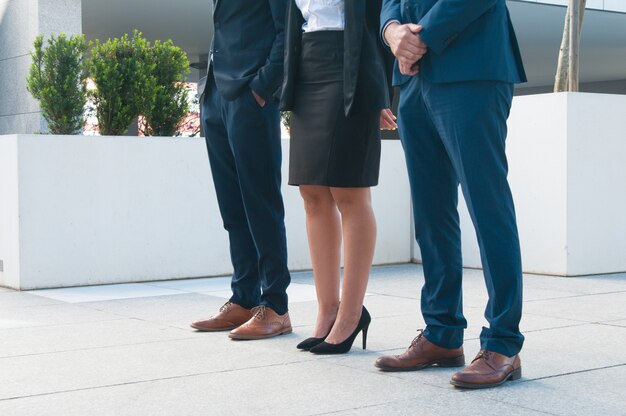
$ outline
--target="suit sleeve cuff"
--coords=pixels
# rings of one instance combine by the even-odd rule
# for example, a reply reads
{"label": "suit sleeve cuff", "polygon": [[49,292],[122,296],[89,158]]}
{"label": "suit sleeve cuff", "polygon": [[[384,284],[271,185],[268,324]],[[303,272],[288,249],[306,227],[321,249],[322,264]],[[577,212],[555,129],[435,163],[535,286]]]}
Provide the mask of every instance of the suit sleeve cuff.
{"label": "suit sleeve cuff", "polygon": [[439,36],[431,31],[424,29],[420,34],[421,39],[427,46],[429,50],[433,51],[436,55],[441,55],[448,46],[458,37],[457,33],[450,34],[447,38],[443,39]]}
{"label": "suit sleeve cuff", "polygon": [[386,40],[384,34],[386,33],[385,32],[390,25],[394,23],[401,24],[401,22],[397,20],[393,19],[386,22],[381,31],[381,37],[384,44],[385,45],[388,47],[390,46]]}

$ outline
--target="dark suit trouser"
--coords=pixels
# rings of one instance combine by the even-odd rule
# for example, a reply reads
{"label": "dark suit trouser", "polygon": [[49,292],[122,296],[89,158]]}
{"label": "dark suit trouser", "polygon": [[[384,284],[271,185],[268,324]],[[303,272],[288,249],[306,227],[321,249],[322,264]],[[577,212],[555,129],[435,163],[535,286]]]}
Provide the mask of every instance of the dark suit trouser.
{"label": "dark suit trouser", "polygon": [[522,307],[522,275],[519,242],[513,200],[507,179],[508,167],[505,152],[506,126],[513,95],[513,85],[501,82],[462,82],[442,84],[432,84],[417,75],[402,87],[399,114],[399,128],[406,157],[412,193],[416,238],[421,250],[425,278],[420,305],[426,324],[425,335],[431,342],[446,348],[456,348],[463,344],[463,332],[467,325],[462,309],[462,275],[461,236],[457,209],[458,187],[460,183],[478,239],[489,300],[484,314],[490,327],[482,329],[480,347],[512,357],[520,351],[524,338],[519,329]]}
{"label": "dark suit trouser", "polygon": [[276,103],[268,103],[263,109],[257,104],[249,90],[233,101],[225,101],[217,90],[213,75],[209,74],[203,104],[203,122],[211,168],[219,206],[224,226],[229,233],[231,258],[234,270],[231,285],[233,294],[231,301],[246,308],[262,305],[269,306],[279,314],[284,314],[289,309],[286,290],[290,282],[290,276],[287,266],[287,252],[284,219],[284,207],[280,188],[281,182],[281,161],[282,157],[280,133],[279,114]]}

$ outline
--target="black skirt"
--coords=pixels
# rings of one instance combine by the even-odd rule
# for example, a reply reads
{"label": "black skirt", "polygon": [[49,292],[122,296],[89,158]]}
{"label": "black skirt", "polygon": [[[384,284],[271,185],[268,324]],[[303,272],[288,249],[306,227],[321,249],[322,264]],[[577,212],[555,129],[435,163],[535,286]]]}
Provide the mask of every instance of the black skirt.
{"label": "black skirt", "polygon": [[318,31],[303,34],[301,59],[299,64],[290,129],[291,130],[289,180],[289,185],[317,185],[333,187],[370,187],[378,184],[381,148],[380,139],[380,111],[360,110],[357,102],[347,117],[344,110],[343,77],[343,31]]}

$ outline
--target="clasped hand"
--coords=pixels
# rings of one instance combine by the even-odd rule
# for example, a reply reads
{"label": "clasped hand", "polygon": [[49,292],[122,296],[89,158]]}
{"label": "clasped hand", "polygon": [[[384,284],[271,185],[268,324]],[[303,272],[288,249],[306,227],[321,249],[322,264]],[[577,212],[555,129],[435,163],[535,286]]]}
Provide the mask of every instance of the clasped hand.
{"label": "clasped hand", "polygon": [[398,61],[400,72],[405,75],[416,75],[419,71],[419,62],[427,51],[427,45],[421,40],[420,33],[423,28],[421,25],[413,24],[407,24],[391,23],[386,29],[384,33],[384,37]]}

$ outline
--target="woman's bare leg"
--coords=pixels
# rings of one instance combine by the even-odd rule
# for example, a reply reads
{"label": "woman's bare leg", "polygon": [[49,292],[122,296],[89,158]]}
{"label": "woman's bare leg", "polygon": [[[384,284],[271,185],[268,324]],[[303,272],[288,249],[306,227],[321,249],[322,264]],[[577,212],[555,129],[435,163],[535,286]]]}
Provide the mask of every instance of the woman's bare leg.
{"label": "woman's bare leg", "polygon": [[339,304],[340,264],[342,231],[339,212],[329,188],[324,186],[300,185],[300,192],[304,202],[306,217],[306,223],[308,240],[313,269],[314,280],[318,302],[318,312],[315,326],[312,336],[319,338],[326,336],[329,332],[337,316]]}
{"label": "woman's bare leg", "polygon": [[329,188],[341,214],[342,227],[344,244],[344,274],[341,299],[338,315],[326,342],[333,344],[344,342],[356,328],[362,312],[362,307],[374,254],[376,237],[376,222],[371,203],[371,197],[370,188]]}

